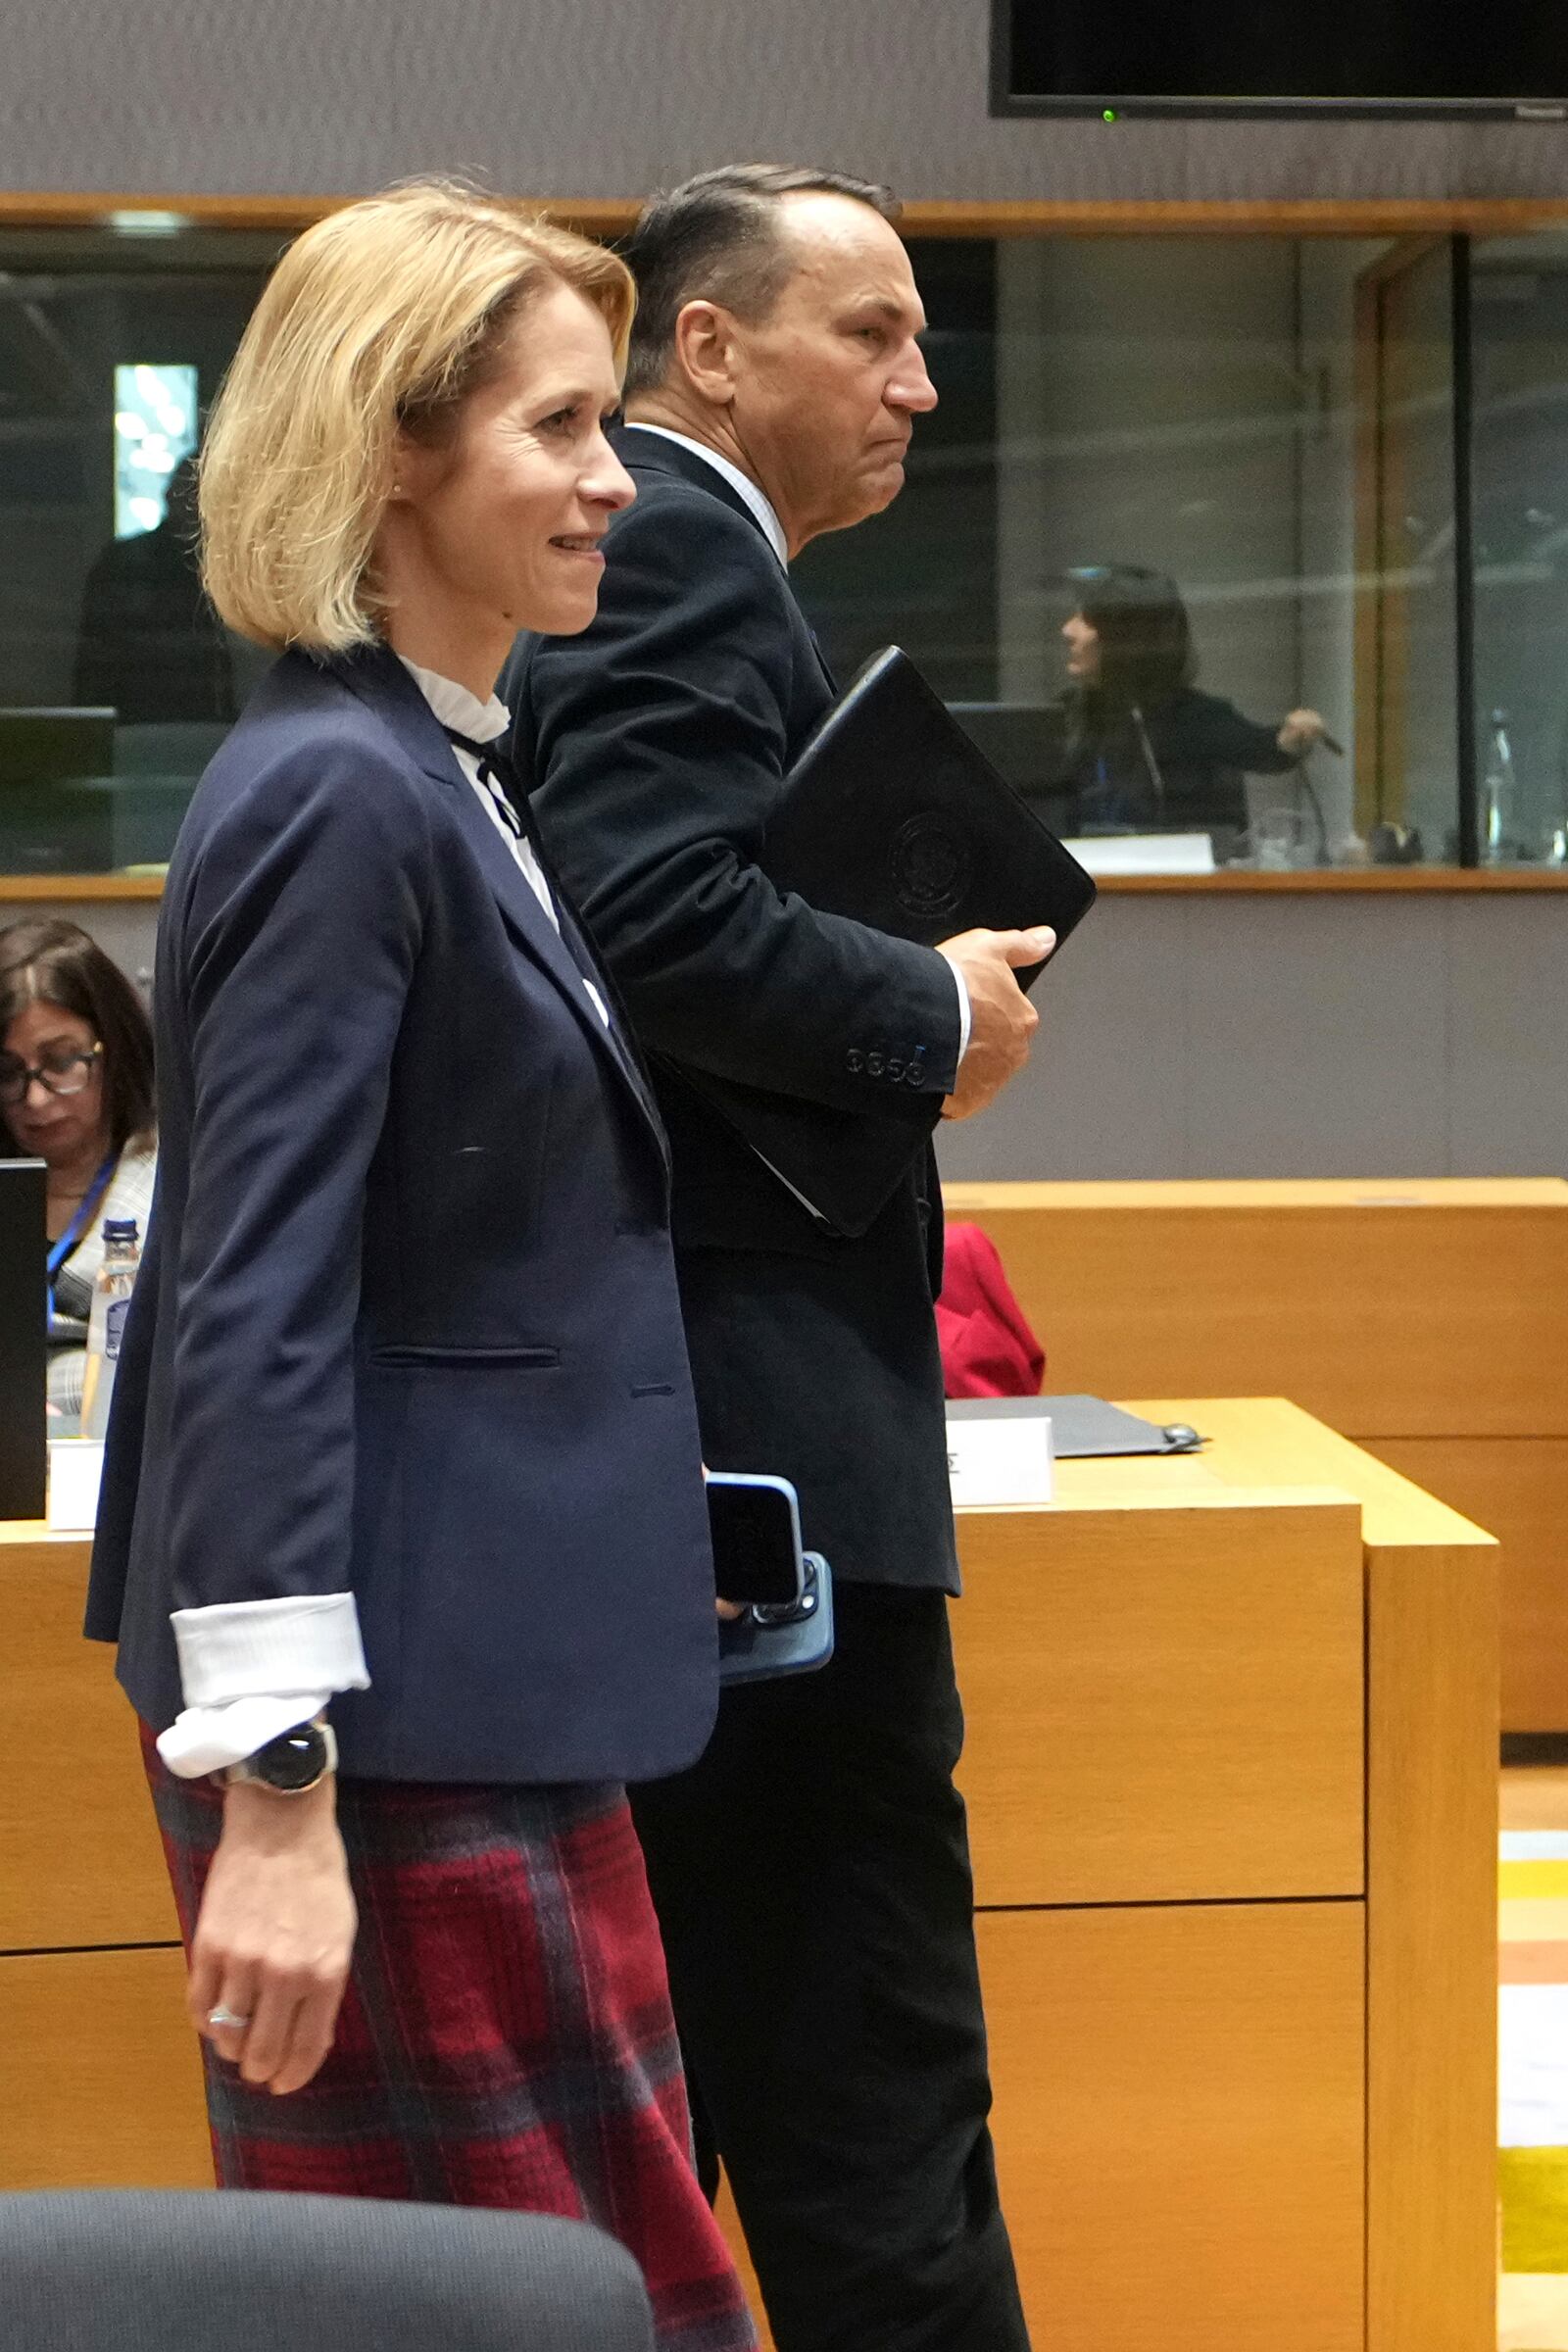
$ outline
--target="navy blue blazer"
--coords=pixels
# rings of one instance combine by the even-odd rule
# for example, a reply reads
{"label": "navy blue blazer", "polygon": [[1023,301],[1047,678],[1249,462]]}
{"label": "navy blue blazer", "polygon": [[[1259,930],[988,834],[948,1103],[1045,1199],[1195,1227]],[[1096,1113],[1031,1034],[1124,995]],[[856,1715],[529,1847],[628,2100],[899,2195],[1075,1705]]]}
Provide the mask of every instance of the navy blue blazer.
{"label": "navy blue blazer", "polygon": [[531,1783],[661,1777],[697,1757],[716,1706],[716,1626],[698,1431],[668,1235],[668,1163],[662,1129],[636,1066],[604,1030],[576,966],[455,760],[447,737],[400,662],[379,650],[322,665],[294,653],[280,659],[203,777],[181,831],[163,903],[155,993],[162,1153],[150,1236],[121,1355],[92,1569],[87,1634],[119,1642],[119,1676],[143,1719],[162,1730],[182,1706],[172,1609],[353,1590],[372,1687],[332,1701],[345,1771],[389,1779]]}

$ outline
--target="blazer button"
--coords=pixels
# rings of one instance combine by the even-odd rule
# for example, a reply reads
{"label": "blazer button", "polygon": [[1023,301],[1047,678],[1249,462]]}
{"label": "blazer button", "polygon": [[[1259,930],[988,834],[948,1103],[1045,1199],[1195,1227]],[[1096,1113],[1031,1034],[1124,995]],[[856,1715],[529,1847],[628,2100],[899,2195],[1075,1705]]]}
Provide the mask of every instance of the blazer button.
{"label": "blazer button", "polygon": [[884,1057],[878,1053],[872,1052],[866,1057],[866,1065],[867,1074],[874,1078],[880,1078],[884,1072]]}
{"label": "blazer button", "polygon": [[864,1057],[860,1050],[853,1047],[847,1052],[846,1064],[851,1074],[859,1074],[864,1066]]}
{"label": "blazer button", "polygon": [[890,1081],[896,1084],[902,1082],[905,1074],[905,1066],[902,1058],[897,1056],[889,1056],[886,1063],[886,1074]]}

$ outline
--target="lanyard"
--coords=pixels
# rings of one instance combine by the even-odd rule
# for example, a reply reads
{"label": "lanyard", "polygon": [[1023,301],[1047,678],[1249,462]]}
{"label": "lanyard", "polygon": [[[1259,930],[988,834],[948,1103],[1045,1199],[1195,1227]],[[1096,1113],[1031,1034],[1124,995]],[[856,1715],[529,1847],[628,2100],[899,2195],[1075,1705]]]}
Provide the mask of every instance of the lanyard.
{"label": "lanyard", "polygon": [[49,1249],[46,1260],[46,1305],[48,1322],[52,1324],[54,1316],[54,1281],[60,1269],[91,1225],[118,1163],[118,1154],[111,1153],[99,1167],[66,1230]]}

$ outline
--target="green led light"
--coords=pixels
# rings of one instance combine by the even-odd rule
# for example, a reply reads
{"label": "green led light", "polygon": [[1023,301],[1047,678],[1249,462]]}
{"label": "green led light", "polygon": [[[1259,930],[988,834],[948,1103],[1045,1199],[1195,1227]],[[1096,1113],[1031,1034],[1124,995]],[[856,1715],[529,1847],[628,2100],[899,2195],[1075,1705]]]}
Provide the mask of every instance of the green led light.
{"label": "green led light", "polygon": [[1102,121],[1107,123],[1113,123],[1119,119],[1116,110],[1107,109],[1102,112]]}

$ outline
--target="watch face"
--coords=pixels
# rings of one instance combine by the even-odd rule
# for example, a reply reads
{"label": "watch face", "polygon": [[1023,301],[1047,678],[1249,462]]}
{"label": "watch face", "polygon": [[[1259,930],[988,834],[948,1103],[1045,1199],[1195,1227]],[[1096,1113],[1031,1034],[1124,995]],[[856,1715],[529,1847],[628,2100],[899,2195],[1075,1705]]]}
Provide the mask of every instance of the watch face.
{"label": "watch face", "polygon": [[265,1784],[280,1791],[299,1792],[311,1788],[325,1772],[327,1759],[326,1744],[321,1728],[313,1724],[299,1727],[265,1744],[252,1758],[252,1769]]}

